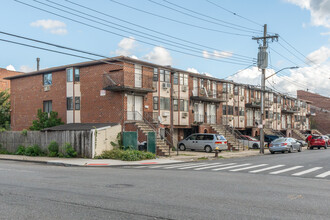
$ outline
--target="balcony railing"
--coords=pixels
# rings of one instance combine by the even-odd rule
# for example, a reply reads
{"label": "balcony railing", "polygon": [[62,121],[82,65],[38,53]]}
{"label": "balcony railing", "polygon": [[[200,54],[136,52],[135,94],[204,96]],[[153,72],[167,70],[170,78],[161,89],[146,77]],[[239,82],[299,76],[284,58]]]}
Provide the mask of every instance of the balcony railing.
{"label": "balcony railing", "polygon": [[196,88],[193,88],[190,98],[193,100],[199,101],[210,102],[218,103],[221,102],[226,102],[227,100],[225,94],[219,93],[215,98],[212,90],[208,91],[203,88],[204,89],[199,89],[195,87]]}
{"label": "balcony railing", "polygon": [[216,115],[207,115],[207,123],[210,124],[216,124]]}
{"label": "balcony railing", "polygon": [[122,70],[112,72],[104,74],[103,75],[103,87],[105,90],[116,91],[120,92],[123,91],[140,92],[144,93],[153,92],[156,90],[153,86],[153,79],[151,76],[145,75],[139,74],[141,75],[136,75],[133,73],[126,73]]}
{"label": "balcony railing", "polygon": [[199,123],[204,123],[204,115],[202,114],[194,114],[194,122]]}

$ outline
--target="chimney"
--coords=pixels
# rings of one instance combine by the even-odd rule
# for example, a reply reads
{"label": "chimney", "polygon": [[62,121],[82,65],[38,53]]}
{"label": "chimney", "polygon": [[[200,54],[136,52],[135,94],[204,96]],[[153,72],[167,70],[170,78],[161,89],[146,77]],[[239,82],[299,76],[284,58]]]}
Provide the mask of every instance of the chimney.
{"label": "chimney", "polygon": [[40,67],[40,58],[36,58],[37,64],[37,71],[39,71]]}

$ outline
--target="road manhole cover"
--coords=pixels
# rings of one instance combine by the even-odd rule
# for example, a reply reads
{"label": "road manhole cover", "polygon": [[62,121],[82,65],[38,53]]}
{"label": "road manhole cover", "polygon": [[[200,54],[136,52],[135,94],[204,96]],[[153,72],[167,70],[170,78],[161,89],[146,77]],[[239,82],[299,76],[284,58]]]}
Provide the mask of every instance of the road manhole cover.
{"label": "road manhole cover", "polygon": [[130,188],[134,186],[135,185],[129,184],[109,184],[111,185],[107,185],[106,187],[111,188]]}

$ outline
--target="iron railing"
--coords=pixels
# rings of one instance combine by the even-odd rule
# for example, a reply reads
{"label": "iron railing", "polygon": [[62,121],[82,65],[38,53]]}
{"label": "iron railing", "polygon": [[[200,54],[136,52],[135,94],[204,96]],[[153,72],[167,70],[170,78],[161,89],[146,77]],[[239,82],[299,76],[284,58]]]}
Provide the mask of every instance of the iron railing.
{"label": "iron railing", "polygon": [[238,130],[231,126],[227,125],[224,126],[226,130],[227,131],[233,135],[235,139],[235,143],[238,147],[238,152],[240,149],[241,147],[244,152],[245,148],[244,150],[244,144],[238,140],[240,139],[240,138],[243,134]]}

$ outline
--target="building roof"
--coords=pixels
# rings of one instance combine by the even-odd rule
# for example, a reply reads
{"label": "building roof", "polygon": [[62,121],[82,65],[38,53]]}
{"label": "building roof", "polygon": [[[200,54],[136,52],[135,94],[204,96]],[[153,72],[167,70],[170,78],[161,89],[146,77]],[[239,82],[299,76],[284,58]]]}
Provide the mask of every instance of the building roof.
{"label": "building roof", "polygon": [[114,126],[118,124],[116,123],[69,123],[71,124],[66,124],[52,127],[41,130],[44,131],[86,131],[91,130],[96,128],[96,129],[110,126]]}

